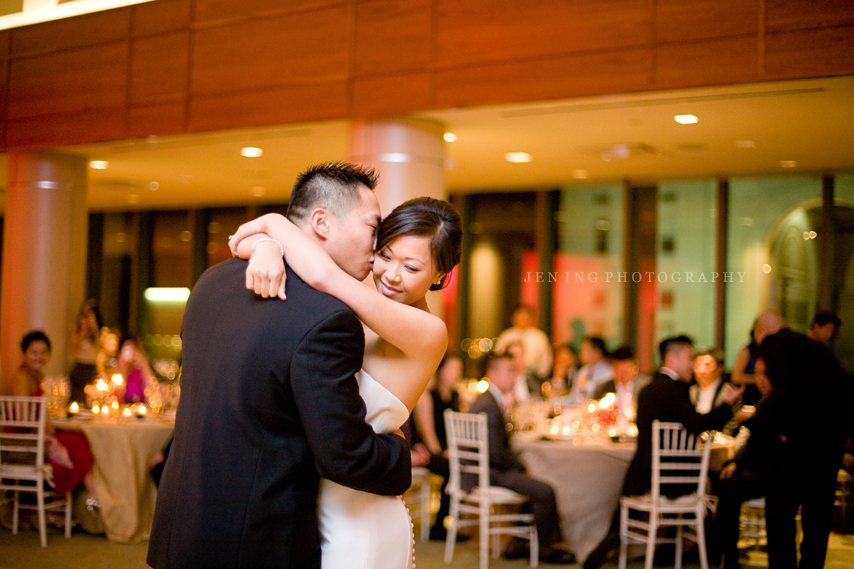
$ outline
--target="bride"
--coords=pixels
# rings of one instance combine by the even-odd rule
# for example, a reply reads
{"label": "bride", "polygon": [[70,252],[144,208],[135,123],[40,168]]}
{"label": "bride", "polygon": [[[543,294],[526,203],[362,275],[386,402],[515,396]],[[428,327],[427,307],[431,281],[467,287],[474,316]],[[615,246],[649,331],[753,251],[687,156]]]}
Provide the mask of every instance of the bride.
{"label": "bride", "polygon": [[[375,290],[361,284],[338,267],[320,247],[283,216],[272,213],[242,225],[231,240],[232,251],[240,257],[250,258],[246,278],[247,287],[264,297],[278,296],[286,300],[283,259],[277,245],[251,237],[263,233],[282,244],[287,263],[296,274],[312,287],[337,297],[349,306],[363,322],[365,333],[365,354],[358,384],[367,409],[367,420],[377,432],[392,433],[401,427],[418,401],[447,349],[447,330],[443,321],[429,312],[425,296],[428,290],[439,290],[445,286],[449,272],[459,263],[462,231],[460,217],[448,202],[422,197],[405,202],[393,210],[379,225],[372,270]],[[401,498],[380,496],[347,488],[322,479],[318,503],[323,569],[406,569],[413,566],[413,540],[410,519]]]}

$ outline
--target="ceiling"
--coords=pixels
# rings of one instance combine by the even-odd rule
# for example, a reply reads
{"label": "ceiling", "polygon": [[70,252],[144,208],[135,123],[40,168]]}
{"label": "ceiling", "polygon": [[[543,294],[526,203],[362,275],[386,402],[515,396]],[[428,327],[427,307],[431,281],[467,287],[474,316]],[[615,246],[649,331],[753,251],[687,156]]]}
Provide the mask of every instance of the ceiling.
{"label": "ceiling", "polygon": [[[641,183],[665,179],[854,171],[854,76],[595,97],[478,108],[462,108],[408,115],[441,121],[458,139],[446,145],[446,185],[450,193],[548,188],[626,180]],[[280,202],[287,200],[294,177],[308,165],[348,158],[350,122],[329,121],[81,145],[63,149],[110,163],[106,170],[89,169],[88,204],[94,210],[122,210]],[[515,150],[532,154],[531,163],[515,164],[505,161],[504,154]],[[257,159],[239,155],[243,146],[258,146],[265,152]],[[699,118],[698,124],[678,125],[673,116],[691,113]],[[0,155],[0,180],[7,179],[7,155]]]}

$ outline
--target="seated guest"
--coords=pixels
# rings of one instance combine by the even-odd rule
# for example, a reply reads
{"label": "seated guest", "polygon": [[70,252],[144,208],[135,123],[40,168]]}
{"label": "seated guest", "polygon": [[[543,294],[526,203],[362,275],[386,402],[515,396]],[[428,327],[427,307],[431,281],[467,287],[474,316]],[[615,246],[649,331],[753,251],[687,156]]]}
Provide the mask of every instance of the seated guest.
{"label": "seated guest", "polygon": [[[649,384],[640,392],[637,413],[638,440],[636,452],[627,472],[622,491],[623,496],[637,496],[647,494],[651,488],[652,466],[653,424],[655,420],[681,423],[689,432],[696,433],[722,428],[733,415],[731,406],[738,398],[743,390],[727,385],[724,404],[705,414],[697,413],[690,400],[688,383],[692,380],[694,350],[692,340],[686,336],[677,336],[662,341],[659,346],[662,365]],[[609,554],[619,546],[619,506],[614,515],[610,532],[584,562],[585,569],[598,568],[603,564]],[[678,497],[679,487],[668,487],[672,497]]]}
{"label": "seated guest", "polygon": [[101,348],[97,356],[96,363],[96,367],[98,375],[110,379],[114,374],[119,373],[118,368],[118,359],[121,336],[119,332],[110,328],[104,327],[101,331]]}
{"label": "seated guest", "polygon": [[133,338],[129,338],[123,342],[118,364],[118,371],[124,379],[124,387],[123,398],[125,403],[147,403],[145,391],[156,380],[139,341]]}
{"label": "seated guest", "polygon": [[567,343],[554,348],[554,365],[552,370],[550,382],[550,391],[556,394],[562,394],[567,392],[571,389],[573,382],[578,370],[578,357],[573,347]]}
{"label": "seated guest", "polygon": [[438,367],[436,385],[422,396],[417,403],[413,414],[417,433],[429,453],[428,462],[423,464],[432,472],[444,478],[440,492],[440,503],[435,522],[430,530],[429,539],[443,541],[446,537],[445,519],[450,511],[450,496],[445,492],[449,477],[449,466],[446,452],[448,448],[447,443],[444,418],[444,410],[449,409],[456,412],[460,412],[460,398],[456,388],[462,377],[462,361],[459,357],[446,355]]}
{"label": "seated guest", "polygon": [[765,373],[765,364],[761,358],[756,360],[755,371],[756,384],[762,394],[762,398],[757,404],[755,414],[744,422],[744,426],[751,433],[746,443],[732,460],[727,463],[719,474],[719,481],[715,486],[715,492],[719,499],[715,520],[715,540],[710,543],[710,550],[720,549],[723,556],[722,568],[727,569],[739,569],[737,542],[739,537],[739,519],[742,502],[765,495],[765,471],[770,449],[775,445],[780,444],[779,438],[772,428],[769,419],[771,403],[771,386]]}
{"label": "seated guest", "polygon": [[531,400],[531,394],[540,394],[540,384],[538,378],[525,366],[524,345],[517,342],[506,345],[505,351],[511,358],[516,375],[513,387],[510,394],[513,403],[521,403]]}
{"label": "seated guest", "polygon": [[597,389],[602,385],[613,379],[614,371],[607,359],[608,353],[603,339],[596,336],[591,336],[584,339],[581,346],[580,358],[583,365],[576,375],[570,398],[573,402],[578,402],[593,399]]}
{"label": "seated guest", "polygon": [[[697,382],[689,386],[689,393],[691,401],[698,413],[705,414],[724,403],[726,394],[724,387],[730,383],[723,373],[724,357],[723,351],[716,349],[704,349],[697,354],[694,364],[694,376]],[[722,430],[725,434],[734,435],[739,427],[738,422],[731,420]]]}
{"label": "seated guest", "polygon": [[643,388],[649,383],[650,379],[647,375],[638,375],[638,367],[632,349],[628,346],[620,346],[611,356],[611,363],[614,373],[614,378],[603,384],[594,392],[593,399],[600,399],[608,393],[615,393],[617,407],[627,419],[633,420],[636,415],[638,397]]}
{"label": "seated guest", "polygon": [[816,314],[806,335],[811,339],[830,347],[832,340],[841,324],[841,320],[832,312],[828,311],[821,311]]}
{"label": "seated guest", "polygon": [[[511,355],[506,353],[490,356],[486,365],[486,374],[489,381],[488,391],[480,395],[470,409],[470,413],[482,413],[486,414],[489,439],[490,483],[497,486],[508,488],[530,498],[539,538],[539,557],[542,562],[566,564],[573,563],[575,559],[573,553],[553,547],[562,540],[555,495],[551,486],[527,475],[526,468],[510,447],[504,406],[506,396],[512,391],[517,374]],[[507,558],[528,558],[528,544],[517,537],[509,543],[504,553]],[[463,481],[464,486],[471,488],[476,482],[470,474]]]}
{"label": "seated guest", "polygon": [[[85,484],[89,493],[89,501],[94,500],[94,491],[89,475],[93,465],[91,450],[83,433],[67,431],[56,431],[50,421],[46,417],[46,445],[47,457],[53,469],[54,492],[58,495],[63,495],[67,492],[75,489],[78,485]],[[48,337],[43,331],[36,330],[26,333],[20,343],[24,360],[11,381],[12,390],[10,396],[42,396],[41,383],[44,379],[43,369],[50,359],[51,353],[51,343]]]}

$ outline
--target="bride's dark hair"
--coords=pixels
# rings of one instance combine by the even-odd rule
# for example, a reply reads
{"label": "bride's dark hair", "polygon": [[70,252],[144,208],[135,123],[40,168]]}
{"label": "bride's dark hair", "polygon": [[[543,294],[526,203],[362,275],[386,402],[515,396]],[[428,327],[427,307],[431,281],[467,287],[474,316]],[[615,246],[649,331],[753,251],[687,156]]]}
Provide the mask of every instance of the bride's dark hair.
{"label": "bride's dark hair", "polygon": [[397,237],[406,236],[418,236],[430,238],[430,248],[437,271],[444,274],[440,283],[431,285],[430,290],[440,290],[446,286],[448,275],[459,262],[461,255],[462,226],[460,216],[448,202],[428,197],[419,197],[405,202],[396,207],[381,223],[378,229],[376,250],[379,251]]}

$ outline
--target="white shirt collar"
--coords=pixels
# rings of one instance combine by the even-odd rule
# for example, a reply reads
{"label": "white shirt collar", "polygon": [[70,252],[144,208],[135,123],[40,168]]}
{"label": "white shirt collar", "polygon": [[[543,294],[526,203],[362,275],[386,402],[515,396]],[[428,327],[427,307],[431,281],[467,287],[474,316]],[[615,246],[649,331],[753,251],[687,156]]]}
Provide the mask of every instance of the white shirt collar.
{"label": "white shirt collar", "polygon": [[661,366],[663,367],[660,368],[660,372],[668,376],[675,381],[681,381],[681,379],[677,373],[669,368]]}

